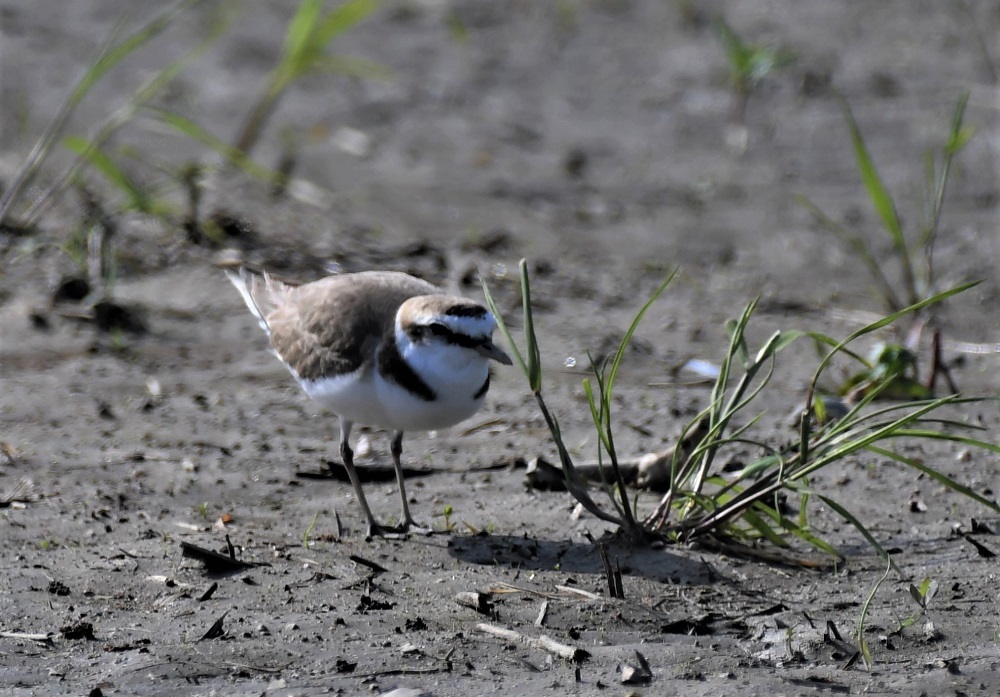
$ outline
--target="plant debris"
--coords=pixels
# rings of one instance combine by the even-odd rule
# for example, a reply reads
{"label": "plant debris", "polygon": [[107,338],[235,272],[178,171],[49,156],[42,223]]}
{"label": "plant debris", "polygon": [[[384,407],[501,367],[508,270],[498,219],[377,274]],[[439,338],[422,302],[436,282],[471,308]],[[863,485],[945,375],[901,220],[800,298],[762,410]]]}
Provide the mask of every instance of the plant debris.
{"label": "plant debris", "polygon": [[249,562],[236,559],[230,544],[230,554],[226,555],[186,542],[180,542],[184,557],[195,559],[202,562],[209,573],[222,573],[239,571],[264,565],[263,563]]}
{"label": "plant debris", "polygon": [[479,631],[511,642],[537,648],[553,654],[563,659],[576,663],[581,663],[590,658],[591,654],[584,649],[560,643],[545,635],[534,637],[522,634],[514,630],[486,623],[480,623],[475,626]]}

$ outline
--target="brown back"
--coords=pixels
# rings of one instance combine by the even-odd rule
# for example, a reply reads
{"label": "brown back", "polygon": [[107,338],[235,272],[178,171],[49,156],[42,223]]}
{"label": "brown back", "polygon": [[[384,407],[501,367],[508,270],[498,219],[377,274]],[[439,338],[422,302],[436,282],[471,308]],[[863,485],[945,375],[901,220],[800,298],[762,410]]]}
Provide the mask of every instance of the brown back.
{"label": "brown back", "polygon": [[363,272],[329,277],[295,288],[269,279],[265,285],[254,289],[264,294],[259,300],[254,292],[254,298],[263,313],[270,332],[271,343],[278,356],[291,367],[301,379],[314,380],[324,376],[354,372],[362,367],[371,368],[374,351],[383,336],[393,328],[397,309],[407,298],[441,292],[436,286],[406,274],[395,272]]}

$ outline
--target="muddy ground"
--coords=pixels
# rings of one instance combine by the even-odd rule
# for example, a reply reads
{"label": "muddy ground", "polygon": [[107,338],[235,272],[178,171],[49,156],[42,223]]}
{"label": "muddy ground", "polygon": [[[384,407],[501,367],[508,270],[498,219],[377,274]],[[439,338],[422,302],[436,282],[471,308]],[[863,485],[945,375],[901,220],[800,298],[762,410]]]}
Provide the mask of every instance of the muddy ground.
{"label": "muddy ground", "polygon": [[[858,178],[835,89],[851,103],[911,234],[922,219],[923,152],[941,143],[962,90],[972,90],[966,121],[978,131],[956,162],[935,256],[941,289],[972,278],[984,282],[937,313],[958,385],[971,395],[997,394],[998,90],[1000,11],[995,3],[789,1],[693,4],[655,0],[412,2],[397,0],[337,41],[336,51],[384,66],[379,80],[316,75],[290,90],[253,155],[276,167],[289,133],[298,143],[293,196],[271,197],[268,186],[232,170],[208,177],[201,215],[235,220],[221,246],[189,238],[180,225],[115,211],[123,199],[90,171],[85,182],[117,224],[115,298],[136,312],[146,331],[108,333],[51,306],[54,287],[78,271],[68,243],[84,224],[80,196],[71,190],[31,230],[0,229],[0,493],[4,497],[0,599],[0,692],[11,695],[243,695],[380,694],[399,686],[439,695],[619,694],[752,695],[845,694],[998,694],[998,564],[954,531],[982,523],[973,539],[997,552],[998,515],[875,455],[846,459],[811,482],[850,507],[892,552],[902,574],[889,574],[871,604],[866,631],[876,665],[844,670],[853,648],[824,640],[834,626],[849,643],[884,564],[854,529],[818,503],[810,504],[813,526],[846,556],[835,568],[807,569],[688,547],[608,549],[623,571],[624,600],[609,598],[600,560],[586,534],[600,537],[609,527],[587,515],[576,517],[568,494],[527,490],[518,461],[555,454],[544,424],[517,370],[499,370],[483,412],[447,432],[408,435],[405,445],[414,515],[439,530],[427,538],[364,541],[361,516],[346,481],[308,477],[336,458],[336,419],[305,399],[276,360],[216,264],[239,258],[306,280],[333,270],[403,269],[480,298],[474,268],[486,272],[511,322],[518,325],[515,265],[524,256],[533,267],[548,398],[578,459],[592,458],[596,445],[581,385],[587,352],[606,353],[668,270],[682,271],[642,325],[619,378],[615,407],[620,451],[633,455],[661,448],[708,401],[709,389],[675,368],[690,357],[719,361],[725,349],[723,322],[760,295],[750,334],[759,343],[777,328],[815,329],[842,338],[880,305],[866,269],[795,201],[807,195],[835,219],[870,236],[891,277],[899,274]],[[232,141],[278,51],[291,3],[255,1],[234,6],[203,2],[98,84],[71,120],[67,133],[91,133],[144,79],[203,40],[214,22],[228,17],[233,26],[155,102]],[[98,44],[127,5],[129,27],[160,9],[158,1],[2,2],[0,178],[6,185]],[[745,37],[787,49],[796,62],[762,80],[737,127],[723,52],[708,19],[719,12]],[[109,149],[144,184],[162,183],[186,161],[213,158],[143,113]],[[762,403],[761,437],[777,445],[792,439],[788,415],[800,403],[817,358],[806,345],[786,351]],[[899,442],[897,447],[994,498],[998,456],[954,446]],[[396,513],[385,433],[360,430],[359,462],[376,480],[366,488],[378,516]],[[480,622],[552,639],[590,654],[581,664],[481,632]],[[227,536],[249,568],[216,575],[182,554],[181,543],[225,550]],[[908,588],[927,576],[939,584],[925,619],[896,631],[917,608]],[[653,670],[649,685],[621,685],[621,667],[639,650]],[[994,440],[1000,414],[992,403],[959,411]],[[458,593],[495,591],[486,615],[454,602]],[[27,198],[38,196],[66,156],[57,151]],[[637,501],[648,511],[658,498],[647,491]]]}

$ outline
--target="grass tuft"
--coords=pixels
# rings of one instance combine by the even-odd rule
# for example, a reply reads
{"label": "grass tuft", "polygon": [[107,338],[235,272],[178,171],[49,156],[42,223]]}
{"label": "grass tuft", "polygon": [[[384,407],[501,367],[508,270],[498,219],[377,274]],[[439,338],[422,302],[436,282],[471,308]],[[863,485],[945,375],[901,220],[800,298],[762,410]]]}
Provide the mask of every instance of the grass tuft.
{"label": "grass tuft", "polygon": [[323,70],[368,77],[386,73],[384,68],[358,60],[332,56],[327,53],[327,47],[334,39],[365,19],[378,5],[377,0],[348,0],[330,11],[324,11],[326,0],[302,0],[287,28],[281,58],[269,75],[234,144],[235,149],[247,154],[251,151],[286,90],[304,76]]}
{"label": "grass tuft", "polygon": [[[931,466],[894,450],[897,441],[947,441],[1000,454],[1000,447],[972,435],[976,428],[938,415],[949,406],[986,401],[982,398],[956,395],[875,406],[873,401],[891,385],[897,374],[872,372],[869,388],[839,417],[815,420],[818,384],[826,371],[838,358],[868,362],[849,346],[858,339],[975,286],[971,282],[924,299],[860,328],[841,341],[814,331],[776,331],[754,351],[746,336],[757,302],[748,303],[739,317],[726,322],[729,342],[707,406],[685,426],[679,439],[698,434],[691,448],[675,448],[668,490],[650,514],[640,521],[633,515],[618,464],[611,406],[614,383],[628,345],[642,318],[676,275],[672,272],[635,316],[614,357],[601,365],[592,365],[593,375],[583,383],[601,449],[608,457],[610,474],[604,485],[609,505],[599,506],[578,476],[556,420],[543,397],[540,355],[533,320],[527,264],[522,260],[520,270],[527,360],[511,336],[485,281],[481,281],[487,302],[527,379],[555,443],[569,493],[596,517],[615,524],[633,540],[655,537],[681,542],[699,539],[736,543],[744,551],[763,541],[781,549],[796,541],[839,560],[838,550],[809,525],[809,502],[820,501],[846,521],[895,569],[895,564],[866,525],[845,506],[810,483],[813,476],[826,467],[863,452],[897,462],[1000,514],[999,505]],[[800,415],[798,439],[791,444],[773,445],[756,429],[765,413],[757,404],[775,373],[778,355],[788,346],[808,337],[824,352],[815,371]],[[723,474],[715,463],[737,447],[744,458],[747,448],[757,452],[738,473]],[[783,498],[797,497],[799,505],[794,514],[784,513]]]}
{"label": "grass tuft", "polygon": [[913,240],[909,240],[903,228],[895,200],[887,189],[872,157],[859,125],[846,99],[841,96],[839,100],[848,129],[860,178],[870,201],[878,215],[883,229],[891,241],[895,257],[900,267],[900,288],[896,288],[883,271],[882,264],[870,242],[861,234],[847,229],[834,220],[807,198],[800,197],[799,202],[811,213],[818,224],[836,236],[868,269],[888,311],[894,313],[933,295],[935,286],[934,250],[954,159],[971,139],[975,130],[963,122],[970,93],[966,92],[960,96],[953,112],[949,130],[939,151],[928,153],[925,159],[927,196],[923,223]]}

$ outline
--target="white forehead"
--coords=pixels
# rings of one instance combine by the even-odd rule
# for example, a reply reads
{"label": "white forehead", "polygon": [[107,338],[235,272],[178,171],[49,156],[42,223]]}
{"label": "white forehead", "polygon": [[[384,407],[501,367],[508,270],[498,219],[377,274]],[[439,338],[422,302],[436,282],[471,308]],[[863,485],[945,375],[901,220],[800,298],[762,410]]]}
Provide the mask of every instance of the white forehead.
{"label": "white forehead", "polygon": [[403,303],[398,310],[396,321],[397,329],[403,330],[414,325],[427,326],[436,323],[442,324],[453,332],[474,337],[490,337],[497,326],[492,314],[483,307],[471,301],[451,296],[421,296],[412,298]]}

